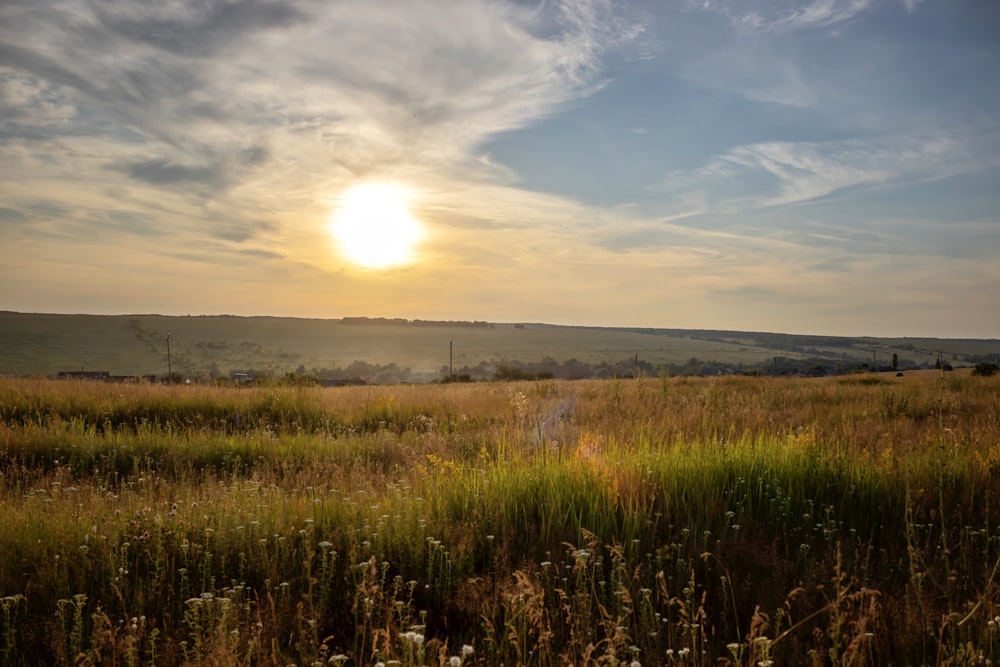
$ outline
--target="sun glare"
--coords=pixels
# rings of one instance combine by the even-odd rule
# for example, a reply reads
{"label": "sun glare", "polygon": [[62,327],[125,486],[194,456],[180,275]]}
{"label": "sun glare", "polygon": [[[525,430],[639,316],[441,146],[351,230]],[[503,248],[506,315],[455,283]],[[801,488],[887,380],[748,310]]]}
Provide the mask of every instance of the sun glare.
{"label": "sun glare", "polygon": [[405,187],[389,183],[373,182],[353,187],[340,197],[330,223],[330,231],[336,243],[339,253],[349,261],[364,268],[383,269],[410,263],[415,260],[415,246],[423,236],[422,226],[411,214],[409,208],[411,194]]}

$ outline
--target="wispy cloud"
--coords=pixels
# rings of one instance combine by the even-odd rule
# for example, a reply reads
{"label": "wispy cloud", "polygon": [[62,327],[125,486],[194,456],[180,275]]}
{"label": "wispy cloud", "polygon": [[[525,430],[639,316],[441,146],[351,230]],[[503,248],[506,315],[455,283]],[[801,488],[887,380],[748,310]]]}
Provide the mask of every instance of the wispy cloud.
{"label": "wispy cloud", "polygon": [[952,135],[942,130],[923,134],[909,134],[877,139],[818,142],[784,142],[753,144],[735,147],[692,172],[671,172],[663,181],[665,190],[679,193],[702,192],[700,200],[707,203],[704,210],[731,211],[736,209],[772,207],[807,202],[833,195],[852,188],[869,188],[943,178],[966,172],[977,172],[1000,165],[1000,161],[987,146],[1000,147],[1000,136],[994,131],[972,136]]}
{"label": "wispy cloud", "polygon": [[59,96],[51,86],[35,77],[24,74],[7,67],[0,67],[0,106],[4,111],[0,121],[0,133],[7,135],[24,132],[30,132],[32,128],[65,125],[73,116],[74,108]]}
{"label": "wispy cloud", "polygon": [[873,0],[814,0],[812,3],[802,8],[775,12],[773,20],[765,18],[764,27],[770,30],[792,30],[808,28],[820,28],[850,20],[860,13],[867,10],[873,4]]}
{"label": "wispy cloud", "polygon": [[[130,9],[127,20],[108,8],[89,17],[87,36],[51,29],[71,41],[62,51],[88,50],[98,43],[117,46],[117,56],[96,65],[110,65],[103,78],[103,88],[120,91],[125,101],[156,103],[177,92],[200,93],[177,101],[176,114],[215,120],[218,116],[248,120],[246,112],[267,111],[263,126],[301,118],[338,120],[357,110],[347,92],[363,96],[366,103],[378,102],[370,111],[385,123],[435,109],[520,110],[528,119],[589,87],[603,50],[619,38],[608,7],[584,2],[569,3],[549,19],[557,30],[542,37],[531,33],[539,19],[514,6],[483,2],[460,3],[404,2],[293,5],[252,2],[207,5],[197,2],[146,5],[116,3]],[[147,83],[139,84],[133,74],[142,74]],[[72,72],[81,67],[62,62]],[[231,105],[223,103],[235,92]],[[534,71],[533,80],[523,74]],[[523,94],[505,97],[504,92]]]}
{"label": "wispy cloud", "polygon": [[824,99],[821,89],[803,68],[803,64],[795,60],[776,56],[772,45],[765,41],[752,42],[741,42],[734,46],[720,49],[701,58],[693,59],[681,68],[682,76],[701,86],[726,91],[755,102],[801,108],[815,107]]}
{"label": "wispy cloud", "polygon": [[[261,187],[291,184],[308,198],[357,178],[387,172],[421,174],[482,169],[472,148],[496,133],[524,126],[599,88],[601,56],[639,31],[602,0],[574,0],[537,8],[490,2],[391,2],[369,3],[181,1],[149,4],[125,0],[96,4],[12,1],[0,9],[0,100],[4,129],[17,134],[30,159],[68,161],[86,145],[100,144],[100,161],[142,185],[216,202],[217,207],[260,207]],[[31,138],[23,124],[46,125],[46,137]]]}
{"label": "wispy cloud", "polygon": [[[752,0],[748,2],[737,0],[690,0],[687,5],[691,9],[708,11],[724,17],[736,27],[747,30],[772,32],[822,28],[848,21],[868,9],[874,4],[873,0],[812,0],[808,2],[797,2],[786,0]],[[903,0],[908,3],[915,0]]]}

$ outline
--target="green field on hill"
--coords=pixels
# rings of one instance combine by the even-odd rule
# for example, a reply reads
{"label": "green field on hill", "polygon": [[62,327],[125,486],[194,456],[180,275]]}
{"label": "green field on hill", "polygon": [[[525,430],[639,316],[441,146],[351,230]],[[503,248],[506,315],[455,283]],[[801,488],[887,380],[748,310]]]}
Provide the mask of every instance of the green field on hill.
{"label": "green field on hill", "polygon": [[806,366],[818,359],[847,367],[866,363],[888,365],[894,352],[905,368],[930,367],[940,358],[960,366],[993,359],[1000,350],[1000,340],[884,339],[700,330],[574,327],[527,323],[435,322],[357,318],[327,320],[267,317],[125,315],[118,316],[0,313],[0,373],[14,375],[50,375],[63,371],[106,371],[114,375],[167,374],[167,336],[170,340],[172,370],[188,376],[225,375],[236,370],[254,369],[280,375],[300,369],[344,368],[357,360],[373,364],[393,364],[413,370],[413,380],[433,380],[449,362],[449,348],[452,344],[454,369],[490,362],[578,359],[586,364],[617,363],[636,358],[655,367],[700,361],[690,367],[696,372],[705,365],[731,368],[764,367],[776,357]]}

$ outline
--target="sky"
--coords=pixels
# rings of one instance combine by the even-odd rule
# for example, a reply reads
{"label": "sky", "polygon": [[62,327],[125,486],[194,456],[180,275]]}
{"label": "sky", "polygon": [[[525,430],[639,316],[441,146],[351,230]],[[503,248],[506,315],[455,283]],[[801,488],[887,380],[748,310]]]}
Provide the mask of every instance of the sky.
{"label": "sky", "polygon": [[[1000,337],[1000,2],[988,0],[5,0],[0,5],[0,309],[25,312],[273,315],[318,318],[353,316],[742,330],[861,336]],[[391,264],[373,267],[363,248],[391,255]],[[347,218],[361,220],[351,239],[339,233]]]}

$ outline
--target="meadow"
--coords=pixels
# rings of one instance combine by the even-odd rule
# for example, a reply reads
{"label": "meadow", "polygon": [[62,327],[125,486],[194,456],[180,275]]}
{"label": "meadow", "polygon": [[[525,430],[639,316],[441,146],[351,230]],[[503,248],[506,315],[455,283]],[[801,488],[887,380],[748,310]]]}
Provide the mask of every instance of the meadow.
{"label": "meadow", "polygon": [[133,385],[18,379],[0,380],[0,665],[746,665],[1000,665],[1000,379],[931,372],[922,376],[857,375],[816,379],[726,377],[332,388]]}
{"label": "meadow", "polygon": [[[441,369],[452,360],[455,368],[508,360],[535,362],[548,357],[560,362],[576,359],[588,364],[617,363],[637,357],[653,367],[683,365],[694,357],[702,362],[684,373],[700,373],[702,365],[768,368],[777,356],[803,371],[824,357],[826,366],[852,368],[864,363],[888,364],[896,353],[903,368],[934,366],[938,358],[959,365],[998,360],[1000,340],[854,338],[784,334],[667,329],[604,328],[522,324],[440,322],[419,324],[403,320],[329,320],[273,317],[31,314],[0,311],[0,375],[34,376],[69,371],[106,371],[114,375],[166,375],[169,367],[189,378],[225,376],[235,370],[255,369],[275,377],[300,369],[345,368],[357,360],[384,365],[392,363],[413,370],[411,380],[425,382],[441,378]],[[171,336],[171,357],[168,361],[166,338]]]}

